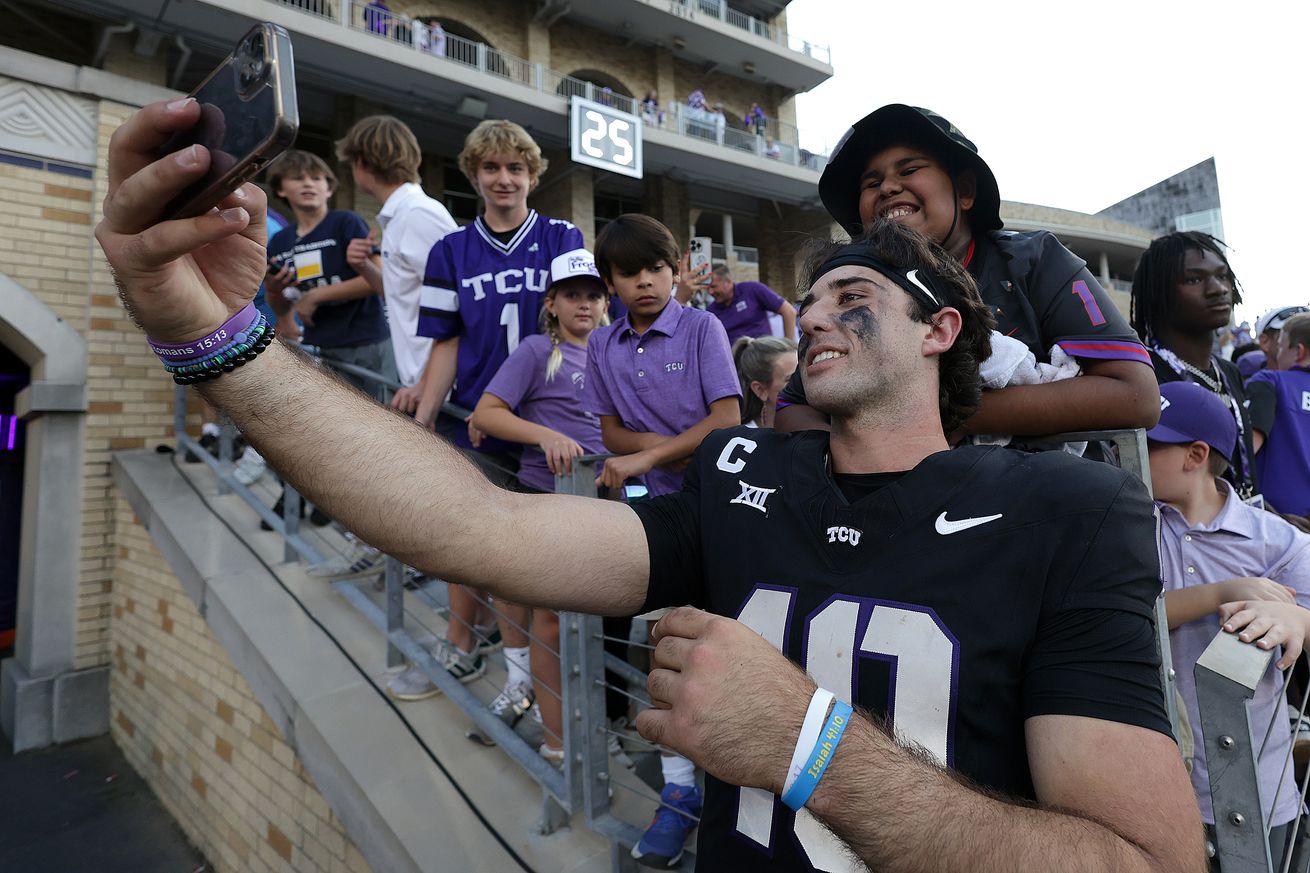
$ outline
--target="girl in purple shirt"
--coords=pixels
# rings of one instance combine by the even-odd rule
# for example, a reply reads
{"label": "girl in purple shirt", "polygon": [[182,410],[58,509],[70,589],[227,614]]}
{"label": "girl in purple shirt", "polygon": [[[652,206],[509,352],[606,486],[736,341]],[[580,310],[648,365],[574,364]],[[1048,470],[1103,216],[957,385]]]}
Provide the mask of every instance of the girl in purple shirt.
{"label": "girl in purple shirt", "polygon": [[[555,491],[554,474],[571,472],[573,457],[604,452],[598,419],[583,410],[582,397],[585,380],[588,337],[595,328],[608,323],[608,290],[598,274],[589,253],[579,250],[556,257],[551,267],[551,283],[542,304],[542,333],[525,338],[499,369],[478,402],[470,421],[474,427],[490,436],[525,444],[518,476],[526,490]],[[539,608],[533,611],[530,660],[533,683],[538,693],[532,694],[541,712],[546,737],[539,753],[554,764],[563,763],[559,660],[559,626],[557,613]]]}

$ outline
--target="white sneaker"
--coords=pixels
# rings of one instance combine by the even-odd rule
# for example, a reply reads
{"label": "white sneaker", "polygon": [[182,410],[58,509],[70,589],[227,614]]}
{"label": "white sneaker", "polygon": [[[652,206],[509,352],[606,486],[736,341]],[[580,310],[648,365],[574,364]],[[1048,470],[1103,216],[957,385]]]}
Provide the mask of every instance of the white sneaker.
{"label": "white sneaker", "polygon": [[520,683],[500,692],[490,705],[491,712],[510,728],[514,728],[521,718],[535,708],[535,694],[530,684]]}
{"label": "white sneaker", "polygon": [[629,728],[627,716],[621,716],[610,722],[610,731],[607,735],[607,750],[613,763],[627,770],[631,771],[635,769],[635,764],[622,745],[620,734],[625,733]]}
{"label": "white sneaker", "polygon": [[240,484],[248,487],[263,477],[267,470],[267,464],[260,454],[248,446],[237,463],[233,473],[233,478]]}
{"label": "white sneaker", "polygon": [[418,701],[437,695],[440,691],[423,672],[416,667],[410,667],[390,680],[387,684],[387,690],[390,695],[398,700],[405,701]]}
{"label": "white sneaker", "polygon": [[348,579],[380,573],[384,570],[384,560],[381,551],[357,540],[349,552],[325,560],[307,569],[307,575],[316,578]]}

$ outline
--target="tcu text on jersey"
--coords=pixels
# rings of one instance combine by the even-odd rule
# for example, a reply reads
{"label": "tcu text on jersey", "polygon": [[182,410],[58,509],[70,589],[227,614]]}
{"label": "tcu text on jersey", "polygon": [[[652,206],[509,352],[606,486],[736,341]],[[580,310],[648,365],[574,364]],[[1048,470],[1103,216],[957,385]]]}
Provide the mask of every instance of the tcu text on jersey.
{"label": "tcu text on jersey", "polygon": [[845,526],[831,526],[827,528],[828,542],[833,543],[837,542],[848,543],[852,546],[858,546],[863,531]]}
{"label": "tcu text on jersey", "polygon": [[507,269],[495,273],[487,272],[461,279],[462,286],[473,291],[475,300],[481,300],[487,297],[487,287],[490,282],[496,293],[504,295],[520,293],[525,290],[533,292],[543,292],[547,286],[548,270],[528,267],[523,269]]}

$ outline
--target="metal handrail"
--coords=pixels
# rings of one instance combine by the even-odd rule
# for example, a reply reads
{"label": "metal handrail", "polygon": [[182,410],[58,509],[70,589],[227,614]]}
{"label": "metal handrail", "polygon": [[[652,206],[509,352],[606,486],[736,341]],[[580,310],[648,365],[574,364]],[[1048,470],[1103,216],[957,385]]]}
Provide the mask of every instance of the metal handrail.
{"label": "metal handrail", "polygon": [[[445,33],[437,40],[431,27],[418,19],[369,6],[366,0],[268,0],[337,23],[349,29],[389,41],[432,59],[433,63],[454,62],[543,93],[569,97],[575,94],[642,117],[645,124],[688,138],[713,142],[723,147],[756,154],[791,165],[821,170],[827,159],[801,148],[799,130],[789,123],[767,115],[764,135],[725,124],[721,136],[712,119],[699,118],[686,104],[671,102],[656,112],[644,111],[638,99],[611,91],[607,87],[564,74],[480,42]],[[806,55],[822,48],[802,41]],[[704,135],[707,124],[711,135]],[[791,40],[781,44],[792,47]]]}

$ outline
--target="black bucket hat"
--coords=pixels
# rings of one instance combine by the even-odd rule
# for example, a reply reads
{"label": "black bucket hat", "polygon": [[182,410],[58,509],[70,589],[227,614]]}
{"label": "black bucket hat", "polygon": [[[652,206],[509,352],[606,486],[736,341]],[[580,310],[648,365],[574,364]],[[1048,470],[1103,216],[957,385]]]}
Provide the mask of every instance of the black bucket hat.
{"label": "black bucket hat", "polygon": [[999,189],[992,171],[978,154],[976,145],[946,119],[930,110],[901,104],[889,104],[876,110],[857,122],[846,132],[833,151],[819,181],[820,198],[830,215],[853,235],[863,230],[859,214],[860,179],[869,158],[880,149],[897,144],[911,144],[928,149],[954,173],[967,169],[975,173],[977,184],[975,203],[968,213],[970,226],[976,233],[1002,229]]}

